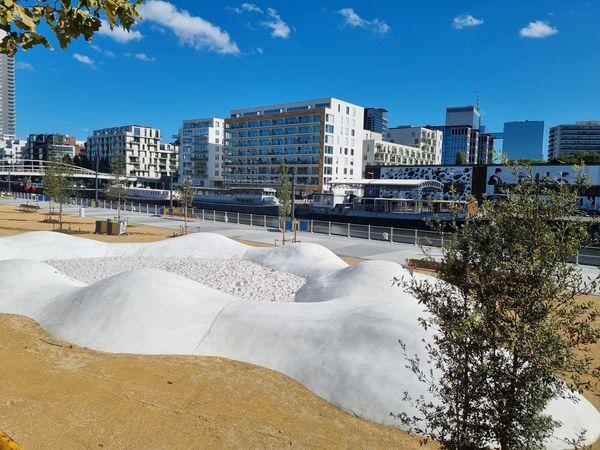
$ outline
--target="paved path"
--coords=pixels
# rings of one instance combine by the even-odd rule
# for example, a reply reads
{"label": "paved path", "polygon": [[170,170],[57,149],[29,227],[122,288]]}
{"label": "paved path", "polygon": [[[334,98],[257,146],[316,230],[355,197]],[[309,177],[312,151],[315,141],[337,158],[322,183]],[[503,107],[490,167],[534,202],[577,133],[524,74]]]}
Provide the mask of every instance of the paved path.
{"label": "paved path", "polygon": [[[423,258],[424,254],[421,248],[415,245],[380,241],[371,241],[363,239],[298,232],[298,241],[303,242],[309,242],[321,245],[329,249],[339,256],[367,259],[387,260],[403,264],[410,258]],[[217,233],[231,238],[273,245],[276,239],[280,242],[282,233],[273,229],[228,223],[198,220],[188,222],[189,230],[195,232],[208,232]],[[130,223],[179,230],[183,223],[183,219],[136,212],[122,212],[123,217],[128,217]],[[115,210],[99,208],[85,208],[86,217],[106,219],[115,217]],[[77,215],[80,207],[66,207],[64,210],[66,214]],[[0,199],[1,204],[20,204],[25,200]],[[427,248],[432,256],[437,258],[441,257],[441,250],[437,248]],[[46,202],[40,202],[41,208],[47,208]]]}

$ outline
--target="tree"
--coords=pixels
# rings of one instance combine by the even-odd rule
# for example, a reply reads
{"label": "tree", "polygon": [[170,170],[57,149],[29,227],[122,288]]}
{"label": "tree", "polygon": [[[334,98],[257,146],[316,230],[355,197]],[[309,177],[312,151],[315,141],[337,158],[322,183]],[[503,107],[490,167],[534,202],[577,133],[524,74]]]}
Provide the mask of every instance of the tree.
{"label": "tree", "polygon": [[20,49],[26,50],[38,45],[53,49],[48,38],[39,32],[38,28],[42,23],[48,26],[58,41],[61,48],[65,50],[72,40],[82,36],[89,42],[102,25],[103,19],[112,30],[117,25],[128,31],[140,17],[137,9],[143,0],[64,0],[59,2],[50,0],[38,0],[29,2],[24,0],[5,0],[0,3],[0,29],[7,34],[0,42],[0,53],[13,55]]}
{"label": "tree", "polygon": [[75,184],[72,178],[73,173],[73,169],[70,165],[63,163],[59,155],[52,154],[44,171],[43,183],[44,182],[46,193],[51,197],[52,201],[59,204],[59,229],[63,229],[63,204],[73,195],[75,188]]}
{"label": "tree", "polygon": [[465,165],[467,162],[465,156],[465,155],[462,151],[458,151],[456,154],[455,164],[458,165]]}
{"label": "tree", "polygon": [[184,209],[184,234],[187,235],[188,212],[188,208],[192,206],[195,194],[195,191],[189,178],[186,178],[183,182],[181,186],[177,191],[179,199],[179,202]]}
{"label": "tree", "polygon": [[111,173],[113,177],[108,184],[107,189],[105,194],[107,198],[117,201],[117,220],[120,221],[121,202],[125,197],[126,193],[125,188],[121,180],[126,176],[124,157],[115,157],[111,166]]}
{"label": "tree", "polygon": [[591,387],[588,377],[599,378],[599,368],[592,369],[586,346],[599,341],[600,330],[594,323],[598,313],[592,302],[583,301],[580,296],[595,292],[599,279],[584,280],[579,269],[567,261],[581,248],[590,244],[589,222],[578,220],[579,193],[587,187],[580,176],[574,186],[558,183],[547,178],[536,179],[528,167],[518,174],[519,183],[506,188],[506,199],[495,201],[485,199],[478,212],[469,216],[444,249],[437,282],[413,280],[403,284],[425,308],[427,316],[422,319],[422,325],[434,333],[426,347],[428,355],[426,362],[407,354],[408,365],[422,382],[426,382],[434,400],[412,399],[420,413],[417,417],[399,417],[415,431],[438,439],[447,449],[491,447],[505,449],[538,448],[559,424],[543,412],[552,399],[572,396],[572,392]]}
{"label": "tree", "polygon": [[291,212],[291,185],[290,178],[287,166],[283,161],[279,167],[279,174],[278,185],[276,191],[276,196],[279,201],[279,212],[282,222],[282,242],[285,246],[285,236],[286,220],[289,216]]}

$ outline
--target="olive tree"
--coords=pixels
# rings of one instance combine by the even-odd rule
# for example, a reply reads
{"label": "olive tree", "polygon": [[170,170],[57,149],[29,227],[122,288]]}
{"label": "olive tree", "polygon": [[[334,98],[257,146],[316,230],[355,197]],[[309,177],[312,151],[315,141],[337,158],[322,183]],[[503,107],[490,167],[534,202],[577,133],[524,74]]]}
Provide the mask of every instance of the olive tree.
{"label": "olive tree", "polygon": [[111,29],[118,26],[128,31],[140,17],[137,8],[141,5],[143,0],[64,0],[60,1],[48,0],[3,0],[0,4],[0,37],[0,53],[14,55],[20,49],[25,50],[40,45],[50,49],[53,48],[48,37],[40,32],[41,25],[47,26],[57,40],[62,49],[67,48],[71,41],[82,36],[89,42],[102,25],[103,19]]}
{"label": "olive tree", "polygon": [[183,207],[184,213],[184,234],[187,235],[188,225],[188,209],[192,206],[195,194],[195,190],[192,185],[191,181],[187,177],[182,183],[180,187],[177,191],[180,205]]}
{"label": "olive tree", "polygon": [[117,202],[117,220],[120,221],[121,204],[126,195],[125,187],[123,184],[123,180],[126,176],[125,169],[125,164],[124,157],[114,157],[111,166],[111,171],[112,177],[107,186],[105,194],[106,197]]}
{"label": "olive tree", "polygon": [[426,342],[427,358],[405,354],[409,367],[428,388],[432,401],[405,395],[418,408],[419,414],[412,417],[400,415],[401,419],[415,431],[438,440],[446,448],[495,448],[508,449],[539,448],[560,424],[545,411],[550,401],[557,398],[573,398],[574,393],[590,387],[591,380],[598,379],[598,368],[593,368],[588,346],[598,341],[600,330],[595,323],[598,312],[593,302],[585,300],[585,295],[596,292],[599,279],[585,279],[572,259],[579,249],[592,243],[589,221],[583,220],[578,209],[580,193],[588,186],[581,176],[572,185],[554,181],[546,177],[536,178],[528,167],[514,174],[519,182],[503,189],[505,197],[501,200],[485,200],[477,212],[470,215],[445,246],[437,281],[413,279],[401,283],[426,309],[420,323],[434,335]]}

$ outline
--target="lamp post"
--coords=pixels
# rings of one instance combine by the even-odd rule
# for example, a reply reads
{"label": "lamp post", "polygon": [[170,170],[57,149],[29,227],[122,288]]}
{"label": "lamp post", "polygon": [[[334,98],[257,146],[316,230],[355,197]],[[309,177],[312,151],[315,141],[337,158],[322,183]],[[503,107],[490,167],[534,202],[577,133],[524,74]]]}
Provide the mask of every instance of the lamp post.
{"label": "lamp post", "polygon": [[96,207],[100,206],[99,205],[98,181],[99,161],[99,153],[98,153],[95,160],[95,199]]}

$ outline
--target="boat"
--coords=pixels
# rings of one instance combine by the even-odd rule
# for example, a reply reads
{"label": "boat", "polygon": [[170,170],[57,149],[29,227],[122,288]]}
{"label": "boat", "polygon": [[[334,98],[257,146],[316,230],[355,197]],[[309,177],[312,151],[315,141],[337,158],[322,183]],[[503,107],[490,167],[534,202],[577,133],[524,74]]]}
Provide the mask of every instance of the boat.
{"label": "boat", "polygon": [[[128,200],[143,201],[169,201],[171,198],[171,191],[162,189],[156,189],[140,187],[124,187],[125,196]],[[173,199],[176,200],[180,197],[177,192],[173,190]]]}
{"label": "boat", "polygon": [[227,211],[233,211],[249,213],[277,214],[280,203],[276,196],[276,190],[272,188],[213,188],[195,187],[194,205],[200,208]]}

